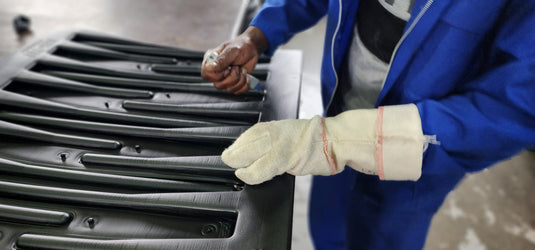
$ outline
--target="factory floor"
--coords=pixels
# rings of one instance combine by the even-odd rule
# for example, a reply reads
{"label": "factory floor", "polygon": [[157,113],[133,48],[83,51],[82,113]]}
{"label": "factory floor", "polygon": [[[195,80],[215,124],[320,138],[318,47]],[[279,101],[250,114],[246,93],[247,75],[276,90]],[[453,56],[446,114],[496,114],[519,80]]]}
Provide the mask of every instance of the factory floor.
{"label": "factory floor", "polygon": [[[535,189],[535,152],[525,151],[514,157],[484,171],[466,176],[459,186],[449,194],[446,200],[434,218],[425,245],[425,250],[444,249],[473,250],[535,249]],[[299,118],[309,118],[322,112],[320,92],[319,73],[323,44],[323,35],[325,28],[325,19],[313,28],[302,33],[293,38],[284,48],[299,49],[304,50],[304,58],[302,88]],[[296,177],[292,250],[308,250],[313,248],[309,234],[307,218],[309,194],[311,181],[311,177]]]}

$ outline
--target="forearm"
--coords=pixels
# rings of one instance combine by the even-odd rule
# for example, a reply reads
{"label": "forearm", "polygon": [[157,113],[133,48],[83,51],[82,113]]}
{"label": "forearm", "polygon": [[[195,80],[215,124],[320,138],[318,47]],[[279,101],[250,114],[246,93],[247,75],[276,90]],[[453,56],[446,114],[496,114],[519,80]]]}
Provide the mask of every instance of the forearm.
{"label": "forearm", "polygon": [[424,133],[436,134],[441,143],[440,149],[467,171],[476,171],[489,166],[496,162],[510,157],[519,152],[529,145],[535,144],[535,93],[535,73],[532,68],[535,63],[535,59],[530,62],[516,61],[499,67],[482,77],[467,84],[456,94],[440,100],[424,100],[417,103],[421,118]]}
{"label": "forearm", "polygon": [[347,111],[335,117],[323,118],[317,116],[308,120],[289,120],[260,123],[256,124],[239,137],[236,142],[223,152],[222,160],[231,167],[238,168],[236,175],[248,184],[259,184],[285,172],[295,175],[333,175],[342,172],[346,165],[360,172],[373,175],[378,175],[381,180],[416,180],[421,176],[422,160],[425,138],[422,133],[418,111],[414,104],[404,105],[388,106],[375,109]]}
{"label": "forearm", "polygon": [[254,26],[249,26],[243,33],[242,35],[246,37],[250,40],[251,43],[255,45],[258,54],[261,54],[265,52],[269,46],[269,43],[267,38],[263,32],[258,27]]}

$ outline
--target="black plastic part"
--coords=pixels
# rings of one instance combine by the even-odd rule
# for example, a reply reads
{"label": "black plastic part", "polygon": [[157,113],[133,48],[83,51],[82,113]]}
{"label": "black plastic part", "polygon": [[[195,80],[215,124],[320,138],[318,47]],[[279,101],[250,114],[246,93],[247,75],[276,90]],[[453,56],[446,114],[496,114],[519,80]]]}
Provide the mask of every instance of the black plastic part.
{"label": "black plastic part", "polygon": [[[89,83],[93,83],[97,85],[105,85],[135,88],[139,88],[186,92],[205,93],[209,93],[223,95],[233,95],[229,93],[214,88],[212,83],[193,83],[175,82],[151,80],[141,80],[132,78],[103,76],[104,75],[94,75],[81,73],[77,73],[61,71],[43,70],[41,73],[53,76],[61,77],[65,79],[69,79]],[[264,93],[260,91],[250,89],[241,96],[252,97],[260,99],[264,96]]]}
{"label": "black plastic part", "polygon": [[[199,75],[201,72],[201,64],[193,64],[188,61],[186,62],[178,62],[177,65],[157,64],[151,65],[151,69],[156,72],[175,74],[190,74]],[[266,80],[268,77],[268,70],[264,69],[254,69],[250,74],[261,80]]]}
{"label": "black plastic part", "polygon": [[301,54],[286,52],[274,57],[271,64],[263,64],[253,73],[265,80],[266,91],[251,90],[242,95],[234,95],[215,89],[211,83],[203,82],[199,75],[199,68],[204,52],[155,45],[90,32],[68,32],[54,35],[30,45],[0,62],[0,248],[8,249],[290,249],[294,178],[286,174],[261,185],[247,186],[235,177],[234,170],[223,163],[218,155],[255,122],[293,118],[297,116]]}
{"label": "black plastic part", "polygon": [[51,117],[0,111],[0,119],[17,122],[37,125],[50,126],[58,128],[62,128],[76,130],[82,130],[91,132],[111,134],[126,135],[170,140],[207,142],[227,144],[231,143],[250,126],[233,126],[211,127],[185,128],[159,128],[124,125],[76,120]]}
{"label": "black plastic part", "polygon": [[22,207],[5,205],[0,204],[0,218],[5,220],[23,223],[39,224],[50,225],[63,225],[67,223],[72,219],[72,215],[68,213],[59,211],[55,211],[39,209],[35,209],[26,207]]}

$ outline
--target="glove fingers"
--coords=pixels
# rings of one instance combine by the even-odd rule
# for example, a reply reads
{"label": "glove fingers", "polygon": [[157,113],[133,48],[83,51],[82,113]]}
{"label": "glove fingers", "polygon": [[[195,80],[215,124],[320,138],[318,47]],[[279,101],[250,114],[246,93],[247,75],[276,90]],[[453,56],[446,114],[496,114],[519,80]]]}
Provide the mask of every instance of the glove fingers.
{"label": "glove fingers", "polygon": [[248,167],[236,170],[235,175],[241,180],[250,185],[254,185],[262,183],[271,179],[275,176],[285,172],[278,172],[281,171],[275,163],[267,159],[267,157],[263,157]]}
{"label": "glove fingers", "polygon": [[266,132],[255,133],[247,131],[241,136],[228,148],[222,153],[222,159],[225,163],[231,167],[236,168],[240,168],[247,167],[267,153],[271,148],[270,135]]}

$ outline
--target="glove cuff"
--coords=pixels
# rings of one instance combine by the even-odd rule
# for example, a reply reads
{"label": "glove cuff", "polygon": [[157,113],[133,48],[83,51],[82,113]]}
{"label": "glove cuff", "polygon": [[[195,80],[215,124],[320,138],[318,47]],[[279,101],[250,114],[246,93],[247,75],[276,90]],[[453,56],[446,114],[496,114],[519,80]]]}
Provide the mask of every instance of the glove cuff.
{"label": "glove cuff", "polygon": [[[346,111],[335,117],[325,119],[325,126],[328,142],[332,149],[331,156],[336,163],[334,173],[341,172],[346,165],[362,173],[378,175],[381,180],[416,180],[420,177],[425,139],[422,130],[418,108],[413,104],[403,105],[387,106],[376,109],[366,109]],[[326,157],[325,163],[329,162],[329,155],[324,152]],[[326,142],[324,138],[323,143],[325,149]]]}
{"label": "glove cuff", "polygon": [[421,176],[421,172],[425,139],[421,126],[420,116],[417,107],[412,103],[407,105],[402,105],[379,107],[378,111],[377,128],[377,135],[378,141],[376,147],[376,158],[378,169],[378,174],[381,180],[417,180]]}

